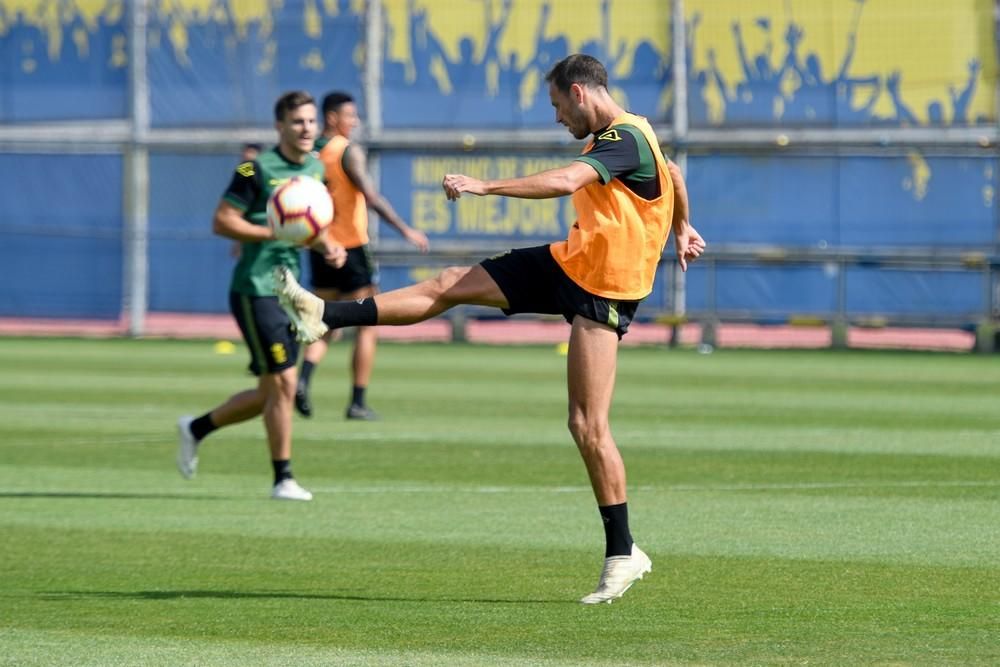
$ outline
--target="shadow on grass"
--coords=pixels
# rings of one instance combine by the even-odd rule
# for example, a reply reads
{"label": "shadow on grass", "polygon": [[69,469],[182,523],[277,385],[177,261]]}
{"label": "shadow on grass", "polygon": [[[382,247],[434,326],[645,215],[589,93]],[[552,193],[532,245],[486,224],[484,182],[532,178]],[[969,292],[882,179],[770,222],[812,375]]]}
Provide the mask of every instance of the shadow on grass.
{"label": "shadow on grass", "polygon": [[0,499],[7,498],[37,498],[60,499],[123,499],[156,500],[225,500],[229,498],[221,496],[185,494],[126,493],[112,492],[40,492],[26,491],[24,492],[0,492]]}
{"label": "shadow on grass", "polygon": [[230,599],[234,600],[257,599],[287,599],[376,602],[454,603],[517,604],[578,604],[575,600],[561,599],[510,599],[488,598],[405,597],[361,595],[346,593],[307,593],[287,591],[242,591],[220,590],[157,590],[153,591],[63,591],[39,593],[41,597],[54,601],[82,599],[86,598],[146,600],[154,601],[184,599]]}

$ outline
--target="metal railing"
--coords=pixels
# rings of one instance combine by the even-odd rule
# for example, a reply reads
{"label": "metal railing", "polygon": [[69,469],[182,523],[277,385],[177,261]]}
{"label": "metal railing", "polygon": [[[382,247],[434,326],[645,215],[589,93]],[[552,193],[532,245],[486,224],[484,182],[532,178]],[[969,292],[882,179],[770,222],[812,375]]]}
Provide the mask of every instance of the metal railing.
{"label": "metal railing", "polygon": [[[976,249],[938,251],[916,248],[799,248],[769,245],[716,245],[694,266],[705,275],[704,299],[694,308],[688,303],[679,309],[675,301],[677,291],[669,290],[665,299],[644,304],[639,317],[675,329],[684,323],[702,324],[702,342],[717,345],[717,327],[722,323],[746,323],[776,325],[827,327],[831,330],[831,347],[847,348],[847,331],[850,326],[873,328],[892,327],[951,328],[972,331],[976,337],[976,351],[995,352],[1000,328],[1000,254],[989,254]],[[851,306],[848,284],[851,269],[877,269],[928,272],[955,272],[977,276],[980,290],[979,307],[943,313],[935,310],[900,312],[868,311]],[[822,269],[833,277],[834,307],[800,312],[793,309],[727,308],[719,306],[717,276],[721,268],[763,266],[789,268],[804,267]],[[400,247],[379,251],[378,260],[384,267],[440,267],[475,264],[490,255],[511,247],[502,243],[466,245],[452,243],[445,245],[438,244],[432,253],[424,255]],[[466,319],[495,315],[491,309],[463,308],[447,314],[456,330],[453,339],[460,340]],[[665,254],[660,267],[661,274],[681,275],[672,256]]]}

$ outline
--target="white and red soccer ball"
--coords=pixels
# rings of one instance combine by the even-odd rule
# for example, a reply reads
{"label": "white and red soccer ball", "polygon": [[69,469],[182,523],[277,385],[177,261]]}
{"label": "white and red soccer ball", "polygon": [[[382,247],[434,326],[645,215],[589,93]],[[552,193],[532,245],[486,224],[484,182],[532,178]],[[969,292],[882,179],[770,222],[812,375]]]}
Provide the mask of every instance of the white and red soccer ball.
{"label": "white and red soccer ball", "polygon": [[333,203],[325,185],[312,177],[295,176],[275,188],[268,200],[266,210],[268,224],[273,231],[276,239],[299,245],[311,245],[333,220]]}

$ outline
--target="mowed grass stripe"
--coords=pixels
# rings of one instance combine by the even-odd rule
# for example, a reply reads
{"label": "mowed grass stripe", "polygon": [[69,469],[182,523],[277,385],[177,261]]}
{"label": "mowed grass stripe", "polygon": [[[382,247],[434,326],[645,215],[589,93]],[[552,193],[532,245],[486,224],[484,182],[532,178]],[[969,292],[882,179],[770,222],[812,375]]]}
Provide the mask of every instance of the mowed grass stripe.
{"label": "mowed grass stripe", "polygon": [[[589,611],[562,596],[590,563],[576,551],[504,549],[468,544],[461,549],[397,542],[393,545],[337,539],[218,539],[207,535],[180,542],[168,535],[132,533],[135,548],[108,560],[108,544],[121,544],[106,532],[68,531],[52,542],[52,551],[29,565],[60,573],[35,590],[12,589],[2,596],[19,604],[11,625],[21,629],[75,631],[86,637],[114,635],[149,636],[151,648],[163,637],[227,645],[237,640],[264,648],[287,645],[368,651],[453,651],[463,654],[509,654],[520,660],[577,656],[581,665],[620,659],[629,664],[776,662],[778,658],[859,664],[867,657],[887,654],[913,664],[938,664],[941,656],[981,665],[998,656],[995,640],[996,603],[987,596],[969,596],[970,588],[986,590],[997,582],[995,569],[917,566],[656,554],[656,571],[632,591],[636,601]],[[34,540],[31,531],[16,532],[19,545]],[[495,564],[519,564],[510,571]]]}
{"label": "mowed grass stripe", "polygon": [[[78,667],[106,667],[142,665],[146,667],[231,667],[235,665],[253,665],[257,667],[285,667],[291,663],[299,667],[327,667],[334,665],[345,667],[439,667],[443,665],[458,667],[575,667],[580,664],[579,659],[559,660],[540,657],[518,658],[507,655],[488,655],[482,652],[466,653],[445,650],[429,651],[405,651],[371,648],[348,649],[318,646],[313,642],[261,643],[249,641],[201,640],[156,637],[140,640],[130,636],[98,635],[80,632],[12,630],[7,633],[5,647],[9,650],[3,661],[25,667],[50,667],[54,664],[71,665]],[[618,667],[622,662],[593,660],[587,663],[599,667]],[[682,666],[682,663],[667,662],[662,667]]]}
{"label": "mowed grass stripe", "polygon": [[[483,487],[447,484],[436,490],[432,485],[386,484],[380,490],[362,486],[364,493],[343,492],[352,485],[324,486],[321,480],[310,487],[322,502],[283,508],[265,499],[266,485],[250,476],[221,476],[208,486],[171,484],[160,475],[144,474],[110,492],[93,487],[74,488],[73,480],[33,489],[18,488],[0,493],[0,501],[12,510],[0,516],[0,526],[33,526],[65,531],[85,523],[93,529],[173,532],[278,538],[309,537],[324,540],[332,534],[348,540],[380,539],[393,541],[510,546],[541,546],[566,549],[593,541],[595,524],[586,487],[557,487],[525,493],[483,492]],[[847,498],[835,488],[670,489],[640,487],[632,493],[633,528],[650,552],[729,555],[768,555],[786,558],[966,565],[992,565],[1000,551],[1000,503],[1000,488],[993,486],[945,487],[956,496],[874,495],[863,492],[877,489],[850,487]],[[546,508],[543,515],[534,516],[540,503]],[[532,517],[529,531],[524,517]]]}

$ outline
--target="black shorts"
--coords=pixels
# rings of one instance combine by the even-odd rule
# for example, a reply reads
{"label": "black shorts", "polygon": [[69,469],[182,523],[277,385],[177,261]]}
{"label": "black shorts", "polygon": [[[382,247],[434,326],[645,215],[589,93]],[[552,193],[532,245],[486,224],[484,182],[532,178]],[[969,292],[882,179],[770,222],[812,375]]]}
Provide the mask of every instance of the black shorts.
{"label": "black shorts", "polygon": [[571,324],[576,315],[610,326],[617,332],[619,339],[626,333],[638,307],[639,301],[625,301],[605,298],[591,294],[572,281],[563,271],[552,256],[548,245],[512,250],[483,261],[481,265],[494,280],[508,301],[509,308],[502,310],[507,315],[521,313],[560,314]]}
{"label": "black shorts", "polygon": [[315,289],[332,289],[344,293],[350,293],[366,287],[377,285],[378,281],[378,270],[368,244],[348,249],[346,263],[339,269],[330,266],[319,252],[310,251],[311,286]]}
{"label": "black shorts", "polygon": [[278,302],[278,297],[262,296],[250,296],[230,291],[230,309],[238,324],[251,355],[249,370],[257,377],[266,372],[271,374],[279,372],[296,365],[299,352],[299,345],[291,328],[290,321]]}

